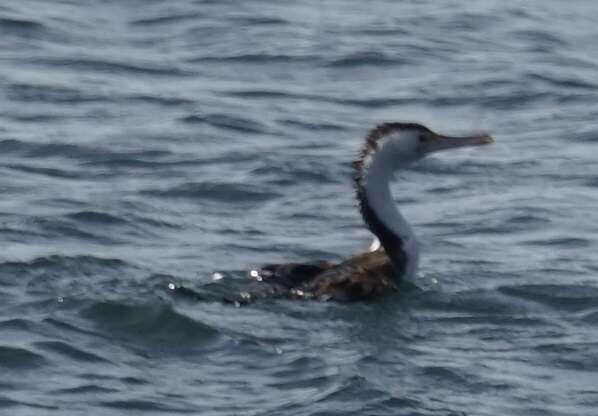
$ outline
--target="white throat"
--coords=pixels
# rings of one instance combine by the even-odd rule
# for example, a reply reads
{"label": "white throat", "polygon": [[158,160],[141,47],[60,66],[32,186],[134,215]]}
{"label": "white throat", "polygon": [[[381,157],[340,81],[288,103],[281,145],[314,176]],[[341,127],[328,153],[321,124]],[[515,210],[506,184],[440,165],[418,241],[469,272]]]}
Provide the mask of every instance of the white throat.
{"label": "white throat", "polygon": [[394,172],[402,166],[407,166],[410,161],[401,159],[396,156],[397,150],[395,145],[389,141],[381,143],[377,150],[367,157],[364,161],[364,187],[369,204],[375,214],[386,227],[402,241],[402,250],[407,254],[407,264],[403,278],[412,281],[415,277],[418,261],[418,248],[416,238],[411,228],[396,206],[390,190],[390,182],[394,176]]}

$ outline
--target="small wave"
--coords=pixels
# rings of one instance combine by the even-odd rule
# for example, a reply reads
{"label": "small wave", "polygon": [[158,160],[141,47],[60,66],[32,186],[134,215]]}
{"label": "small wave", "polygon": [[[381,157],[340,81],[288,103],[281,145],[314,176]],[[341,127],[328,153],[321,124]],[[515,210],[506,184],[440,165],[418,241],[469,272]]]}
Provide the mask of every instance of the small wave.
{"label": "small wave", "polygon": [[[376,412],[367,411],[370,407],[375,407],[379,404],[380,400],[389,398],[385,391],[378,388],[365,377],[354,375],[344,379],[340,382],[332,383],[323,390],[318,392],[316,397],[311,397],[310,399],[328,408],[343,408],[343,414],[379,414]],[[410,401],[396,400],[401,403],[403,409],[410,407]],[[348,404],[348,407],[340,405],[339,403]],[[395,409],[389,414],[395,414],[397,409]]]}
{"label": "small wave", "polygon": [[5,227],[0,224],[0,235],[8,241],[19,242],[29,242],[31,238],[45,238],[45,233],[35,232],[23,229],[20,225],[15,227]]}
{"label": "small wave", "polygon": [[40,341],[33,344],[36,347],[45,351],[55,353],[66,357],[71,360],[84,362],[99,363],[109,363],[110,361],[105,359],[100,356],[88,351],[79,348],[61,341]]}
{"label": "small wave", "polygon": [[464,374],[456,368],[451,368],[443,366],[423,366],[419,370],[423,376],[432,378],[432,379],[440,381],[449,385],[466,385],[472,382],[470,374]]}
{"label": "small wave", "polygon": [[324,100],[338,104],[370,109],[380,109],[398,106],[407,104],[414,100],[406,98],[390,98],[386,97],[374,98],[335,98],[331,97]]}
{"label": "small wave", "polygon": [[379,52],[366,52],[360,51],[340,57],[329,60],[326,65],[330,67],[337,67],[344,68],[353,67],[372,66],[381,67],[388,66],[407,65],[409,61],[396,55],[397,56],[391,56],[387,54]]}
{"label": "small wave", "polygon": [[214,114],[201,115],[195,114],[186,116],[180,119],[183,123],[192,123],[207,124],[213,127],[228,129],[243,133],[261,134],[267,131],[266,127],[262,124],[256,121],[246,118],[226,114],[212,113]]}
{"label": "small wave", "polygon": [[542,343],[534,347],[534,350],[540,354],[544,360],[550,361],[551,365],[557,366],[561,368],[566,368],[571,370],[588,372],[598,370],[598,359],[593,352],[598,347],[598,343],[594,342],[589,342],[569,340],[565,342],[554,340],[556,342]]}
{"label": "small wave", "polygon": [[182,97],[169,96],[151,95],[129,95],[122,97],[115,97],[115,100],[124,99],[132,102],[155,103],[160,105],[169,106],[176,106],[187,105],[195,103],[194,100]]}
{"label": "small wave", "polygon": [[485,14],[468,12],[466,13],[461,13],[457,14],[446,22],[446,29],[452,32],[459,31],[467,32],[480,31],[480,32],[487,31],[491,27],[498,24],[503,16],[492,14]]}
{"label": "small wave", "polygon": [[158,151],[155,151],[151,154],[146,152],[142,153],[127,153],[120,156],[108,157],[101,159],[85,162],[81,162],[81,166],[106,167],[116,167],[142,169],[153,169],[171,168],[173,169],[191,167],[196,167],[204,165],[221,164],[232,164],[245,162],[255,160],[255,156],[244,152],[224,152],[220,155],[212,157],[182,158],[166,157],[172,154],[165,152],[161,152],[163,157],[159,157]]}
{"label": "small wave", "polygon": [[11,17],[0,17],[0,33],[3,37],[12,36],[23,38],[38,38],[38,39],[47,37],[52,32],[43,24],[33,20]]}
{"label": "small wave", "polygon": [[578,312],[595,307],[598,297],[598,288],[592,287],[585,285],[580,285],[532,284],[523,284],[521,285],[514,285],[502,286],[498,288],[499,292],[515,297],[540,303],[557,309],[561,309]]}
{"label": "small wave", "polygon": [[[167,106],[176,106],[193,104],[194,100],[182,97],[141,94],[134,94],[124,95],[114,94],[106,95],[90,93],[73,88],[56,85],[30,84],[15,84],[7,86],[7,94],[9,98],[15,101],[30,102],[37,102],[57,104],[103,103],[107,102],[116,103],[123,101],[135,102],[152,103]],[[64,116],[52,114],[45,114],[47,115],[31,116],[36,120],[45,121],[55,119],[64,118]],[[14,118],[26,119],[27,116],[15,116]]]}
{"label": "small wave", "polygon": [[502,319],[502,317],[525,313],[528,310],[520,303],[515,303],[501,292],[474,289],[461,291],[453,294],[445,294],[432,291],[426,291],[413,298],[415,304],[426,309],[437,310],[442,312],[445,318],[450,311],[461,313],[459,315],[449,319],[465,320],[476,319],[474,320]]}
{"label": "small wave", "polygon": [[52,238],[71,239],[80,241],[82,240],[96,243],[111,244],[115,244],[122,243],[123,236],[112,233],[105,233],[104,230],[96,228],[97,229],[84,229],[74,222],[60,217],[34,217],[31,222],[39,232],[43,232],[47,238],[52,239]]}
{"label": "small wave", "polygon": [[6,116],[14,121],[32,123],[41,123],[39,124],[58,122],[65,119],[69,118],[69,116],[61,114],[53,113],[7,113]]}
{"label": "small wave", "polygon": [[572,237],[561,237],[559,238],[537,239],[524,241],[520,244],[535,246],[540,246],[547,247],[558,246],[565,249],[573,249],[589,247],[592,245],[592,241],[584,238]]}
{"label": "small wave", "polygon": [[1,147],[4,154],[12,152],[21,150],[24,146],[24,142],[14,139],[3,139],[5,140],[0,140],[0,149]]}
{"label": "small wave", "polygon": [[161,190],[150,189],[141,192],[144,194],[161,197],[172,198],[189,198],[222,202],[258,202],[270,200],[278,197],[279,193],[269,192],[257,187],[244,184],[202,182],[200,183],[187,183],[172,188]]}
{"label": "small wave", "polygon": [[180,224],[176,223],[172,221],[167,221],[166,219],[137,214],[131,216],[131,220],[139,224],[144,224],[148,225],[152,227],[172,229],[180,229],[184,227]]}
{"label": "small wave", "polygon": [[[81,163],[83,166],[96,167],[106,167],[132,169],[142,169],[149,170],[173,164],[170,162],[164,162],[140,159],[136,157],[132,157],[120,156],[122,157],[114,156],[116,157],[105,158],[105,159],[86,162]],[[104,175],[117,176],[121,173],[116,171],[112,171],[109,173],[104,173]]]}
{"label": "small wave", "polygon": [[226,92],[226,96],[227,95],[240,98],[261,99],[269,100],[274,99],[292,99],[305,98],[306,96],[302,94],[298,94],[284,91],[274,90],[252,90],[248,89],[246,90],[234,90]]}
{"label": "small wave", "polygon": [[208,63],[221,64],[261,64],[259,65],[290,64],[313,63],[314,61],[319,59],[319,57],[314,55],[299,55],[264,53],[240,53],[240,54],[209,56],[201,56],[188,59],[187,62],[196,64],[199,63],[204,64]]}
{"label": "small wave", "polygon": [[[598,143],[598,134],[596,130],[596,127],[588,123],[587,128],[580,132],[575,135],[575,140],[581,142],[594,143]],[[592,179],[598,183],[598,177],[595,177]]]}
{"label": "small wave", "polygon": [[[104,166],[121,165],[129,167],[144,167],[152,168],[159,164],[175,164],[179,162],[160,162],[156,160],[171,155],[169,151],[157,149],[153,149],[134,151],[116,151],[103,147],[80,145],[60,142],[46,143],[27,142],[13,139],[0,140],[3,152],[15,154],[30,159],[61,158],[67,158],[79,161],[79,166]],[[90,177],[95,173],[82,169],[77,170],[42,166],[34,166],[22,163],[4,165],[15,170],[58,178],[75,179]]]}
{"label": "small wave", "polygon": [[198,409],[192,408],[188,408],[188,406],[176,406],[171,402],[167,402],[148,400],[131,399],[129,400],[118,400],[104,401],[100,403],[101,405],[109,408],[122,409],[126,409],[127,413],[135,410],[143,412],[158,412],[181,413],[198,414]]}
{"label": "small wave", "polygon": [[42,167],[33,166],[22,164],[10,164],[4,166],[10,169],[21,172],[55,178],[64,179],[80,179],[85,176],[82,172],[67,171],[62,169]]}
{"label": "small wave", "polygon": [[116,393],[120,390],[113,388],[109,388],[93,384],[87,384],[83,385],[70,388],[63,388],[52,391],[56,394],[63,394],[84,395],[89,394],[91,395]]}
{"label": "small wave", "polygon": [[560,38],[554,33],[547,31],[528,29],[526,30],[518,30],[513,32],[513,35],[517,38],[523,40],[527,44],[531,44],[535,46],[535,50],[543,51],[541,50],[552,51],[552,48],[559,47],[564,47],[568,45],[564,40]]}
{"label": "small wave", "polygon": [[86,380],[114,381],[130,386],[142,386],[150,384],[150,381],[146,379],[130,376],[112,376],[94,372],[92,373],[85,373],[81,374],[81,377]]}
{"label": "small wave", "polygon": [[[123,241],[123,239],[141,237],[145,238],[150,237],[156,237],[151,227],[147,227],[147,225],[165,227],[170,225],[170,228],[178,228],[164,221],[153,221],[142,216],[135,216],[142,221],[136,221],[128,215],[90,210],[83,210],[64,215],[62,218],[76,229],[86,233],[92,233],[101,238],[108,238],[114,241]],[[118,234],[118,240],[113,236],[114,232]]]}
{"label": "small wave", "polygon": [[533,225],[543,225],[547,224],[551,222],[550,218],[532,214],[517,214],[510,216],[507,220],[508,223],[514,225],[522,225],[526,226]]}
{"label": "small wave", "polygon": [[203,17],[203,14],[194,12],[195,13],[173,14],[161,16],[149,17],[136,19],[129,22],[131,25],[138,26],[150,26],[150,27],[162,25],[175,24],[179,24],[183,22],[191,20],[192,21]]}
{"label": "small wave", "polygon": [[0,270],[11,271],[19,271],[29,273],[36,271],[42,271],[47,272],[50,270],[76,270],[82,273],[88,273],[94,270],[99,269],[106,270],[106,268],[113,269],[118,269],[130,265],[122,260],[111,258],[104,258],[84,255],[80,256],[72,256],[53,255],[49,256],[36,258],[30,261],[11,261],[0,263]]}
{"label": "small wave", "polygon": [[[58,410],[59,408],[58,406],[46,405],[22,401],[15,400],[0,396],[0,408],[4,408],[15,407],[24,408],[22,407],[28,408],[50,410]],[[23,409],[18,409],[21,410]],[[17,413],[19,412],[14,412]]]}
{"label": "small wave", "polygon": [[36,64],[48,66],[95,72],[105,72],[117,74],[159,76],[175,76],[179,77],[186,76],[195,76],[193,71],[146,62],[130,63],[111,61],[106,59],[86,58],[33,58],[30,62]]}
{"label": "small wave", "polygon": [[229,19],[237,24],[243,25],[254,26],[254,25],[261,26],[274,26],[285,25],[289,23],[287,20],[281,18],[264,16],[256,16],[246,15],[244,16],[234,16]]}
{"label": "small wave", "polygon": [[34,352],[22,347],[15,347],[0,345],[0,367],[4,367],[6,369],[22,370],[39,367],[44,364],[45,360],[44,357]]}
{"label": "small wave", "polygon": [[540,81],[555,87],[561,87],[567,90],[572,89],[580,89],[585,90],[594,91],[598,88],[598,84],[593,83],[589,81],[567,77],[553,75],[543,74],[533,72],[528,74],[527,73],[527,78],[532,81]]}
{"label": "small wave", "polygon": [[594,309],[581,315],[581,319],[586,322],[593,324],[598,324],[598,309]]}
{"label": "small wave", "polygon": [[439,94],[430,98],[424,98],[418,101],[427,103],[434,107],[447,107],[465,105],[475,102],[477,106],[495,109],[511,109],[515,107],[520,107],[544,100],[551,100],[555,97],[553,93],[546,91],[527,91],[523,90],[507,94],[496,94],[476,95],[474,98],[466,94],[456,95],[449,95],[443,96]]}
{"label": "small wave", "polygon": [[46,85],[18,84],[13,84],[8,86],[7,91],[7,95],[11,100],[27,102],[43,102],[56,104],[57,103],[68,103],[72,104],[90,102],[98,102],[109,101],[109,98],[82,92],[76,89],[58,86]]}
{"label": "small wave", "polygon": [[55,329],[59,330],[62,334],[65,330],[66,331],[93,337],[97,337],[99,334],[68,322],[53,318],[44,318],[43,323],[48,325]]}
{"label": "small wave", "polygon": [[44,25],[38,22],[32,20],[13,18],[8,18],[4,17],[0,19],[0,28],[5,30],[9,30],[14,28],[31,30],[40,29],[44,28]]}
{"label": "small wave", "polygon": [[33,329],[36,325],[31,321],[26,319],[18,318],[14,318],[12,319],[8,319],[0,322],[0,329],[12,330],[27,331],[33,331]]}
{"label": "small wave", "polygon": [[312,182],[316,184],[335,183],[337,178],[330,170],[330,166],[326,164],[311,163],[307,162],[301,163],[294,163],[291,165],[286,165],[270,161],[266,162],[251,170],[251,174],[257,177],[263,176],[270,179],[269,183],[279,185],[301,185],[307,182]]}
{"label": "small wave", "polygon": [[281,124],[295,128],[296,127],[311,131],[343,131],[348,130],[346,126],[340,124],[328,122],[315,122],[293,119],[283,119],[279,121]]}
{"label": "small wave", "polygon": [[193,341],[193,345],[197,345],[197,341],[205,341],[210,339],[219,331],[205,324],[194,320],[173,310],[171,306],[159,303],[158,304],[132,305],[116,302],[97,302],[85,309],[82,313],[86,318],[92,320],[97,327],[110,328],[109,332],[118,331],[121,335],[130,337],[135,336],[157,341],[162,341],[170,343],[175,346],[179,343]]}
{"label": "small wave", "polygon": [[451,235],[458,234],[462,236],[483,234],[492,235],[503,235],[507,232],[514,234],[541,229],[552,222],[549,218],[531,214],[525,214],[521,215],[517,214],[511,215],[508,213],[501,214],[500,210],[494,209],[486,215],[483,211],[478,213],[481,219],[476,220],[472,220],[466,223],[441,223],[437,225],[448,227],[447,235]]}
{"label": "small wave", "polygon": [[407,104],[411,102],[415,102],[415,99],[407,98],[385,97],[363,98],[339,97],[330,95],[312,94],[293,91],[271,90],[266,89],[262,90],[256,90],[246,89],[244,90],[235,90],[225,91],[224,94],[234,97],[247,99],[264,100],[273,100],[277,99],[284,100],[304,100],[316,103],[328,103],[366,108],[381,108],[390,107]]}
{"label": "small wave", "polygon": [[328,95],[305,93],[294,91],[287,91],[270,89],[256,90],[247,89],[243,90],[232,90],[221,92],[227,95],[238,98],[257,100],[281,100],[290,101],[303,100],[315,103],[328,103],[344,105],[349,105],[362,107],[366,107],[370,104],[381,107],[407,102],[403,99],[387,98],[375,99],[341,98]]}
{"label": "small wave", "polygon": [[67,218],[74,220],[78,222],[95,224],[114,225],[119,225],[126,224],[127,221],[117,216],[109,214],[104,212],[94,211],[82,211],[70,214],[67,214]]}
{"label": "small wave", "polygon": [[360,27],[351,30],[351,33],[358,36],[360,35],[385,37],[390,36],[394,37],[405,36],[410,36],[410,31],[406,29],[392,25],[393,26],[387,26],[381,25],[379,26]]}
{"label": "small wave", "polygon": [[73,144],[56,142],[50,143],[38,143],[21,141],[19,140],[10,139],[4,140],[0,143],[7,146],[2,148],[4,152],[20,153],[23,157],[34,158],[57,157],[67,157],[79,159],[83,159],[94,158],[100,156],[104,156],[111,153],[109,150],[99,148]]}

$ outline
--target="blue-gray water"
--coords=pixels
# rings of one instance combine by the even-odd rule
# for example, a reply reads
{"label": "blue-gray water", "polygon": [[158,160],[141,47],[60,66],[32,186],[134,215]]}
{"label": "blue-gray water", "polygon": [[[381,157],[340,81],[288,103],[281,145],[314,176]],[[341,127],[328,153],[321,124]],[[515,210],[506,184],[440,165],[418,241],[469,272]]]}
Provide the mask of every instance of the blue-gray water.
{"label": "blue-gray water", "polygon": [[[207,415],[594,415],[598,404],[598,45],[598,5],[593,1],[320,1],[314,0],[274,1],[8,0],[0,8],[0,415],[202,414]],[[394,188],[397,201],[419,235],[422,251],[418,288],[374,302],[351,304],[275,301],[238,308],[173,299],[166,284],[177,281],[196,288],[234,285],[259,263],[289,260],[338,259],[367,247],[370,238],[355,209],[350,181],[351,161],[369,127],[383,120],[417,120],[442,133],[487,129],[496,139],[496,145],[440,154],[401,174]],[[219,283],[211,282],[215,271],[225,275]]]}

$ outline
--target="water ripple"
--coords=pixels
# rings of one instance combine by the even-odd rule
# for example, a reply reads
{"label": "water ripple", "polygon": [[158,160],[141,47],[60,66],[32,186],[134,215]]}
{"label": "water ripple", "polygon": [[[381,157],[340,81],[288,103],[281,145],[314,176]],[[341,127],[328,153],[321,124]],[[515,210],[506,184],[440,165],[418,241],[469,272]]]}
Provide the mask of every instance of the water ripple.
{"label": "water ripple", "polygon": [[13,84],[8,87],[7,92],[8,97],[12,100],[27,102],[44,102],[56,104],[65,103],[71,104],[76,103],[99,102],[108,100],[108,98],[97,95],[89,94],[73,88],[58,86],[47,85],[19,84]]}
{"label": "water ripple", "polygon": [[15,347],[3,345],[0,345],[0,366],[10,370],[23,370],[36,368],[44,364],[45,360],[43,356],[23,347]]}
{"label": "water ripple", "polygon": [[262,124],[254,120],[242,117],[237,117],[229,115],[213,113],[215,114],[200,115],[195,114],[184,117],[180,120],[186,123],[195,123],[206,124],[215,127],[237,131],[241,133],[251,133],[256,134],[263,133],[267,130]]}
{"label": "water ripple", "polygon": [[144,194],[166,198],[192,198],[202,200],[208,200],[220,202],[232,201],[243,202],[258,202],[270,200],[279,196],[278,192],[273,192],[264,190],[260,187],[243,184],[225,183],[201,182],[199,183],[186,183],[169,189],[161,190],[149,189],[141,192]]}
{"label": "water ripple", "polygon": [[150,27],[164,25],[178,24],[182,22],[192,22],[205,15],[202,13],[184,13],[180,14],[175,14],[163,15],[152,17],[141,18],[130,21],[130,24],[143,27],[148,26]]}
{"label": "water ripple", "polygon": [[114,61],[104,58],[72,58],[65,57],[61,58],[32,58],[25,61],[26,63],[49,67],[54,67],[67,68],[72,71],[76,70],[83,71],[128,75],[137,76],[149,76],[178,77],[193,76],[195,73],[191,70],[147,62],[140,62],[136,63],[130,62]]}
{"label": "water ripple", "polygon": [[524,284],[526,285],[508,286],[503,286],[499,288],[500,292],[519,298],[541,303],[554,308],[578,312],[593,307],[598,297],[598,288],[579,285],[549,284]]}
{"label": "water ripple", "polygon": [[[147,413],[321,415],[594,414],[596,406],[595,384],[598,311],[596,273],[598,177],[595,173],[598,60],[588,47],[598,40],[597,9],[584,1],[566,6],[544,1],[542,7],[457,0],[448,6],[430,2],[280,2],[211,0],[170,2],[47,2],[31,0],[0,4],[0,174],[0,340],[0,407],[8,413]],[[370,125],[387,120],[417,120],[440,132],[489,130],[497,140],[493,146],[440,153],[402,172],[392,190],[421,243],[421,268],[415,285],[385,299],[349,305],[330,302],[263,301],[240,307],[173,296],[166,284],[177,281],[217,299],[245,287],[247,269],[273,261],[339,260],[368,246],[371,237],[356,209],[350,183],[352,162]]]}
{"label": "water ripple", "polygon": [[88,351],[83,350],[74,346],[61,341],[40,341],[33,344],[36,347],[45,351],[62,355],[68,359],[76,361],[100,363],[109,363],[110,361],[102,357]]}
{"label": "water ripple", "polygon": [[406,65],[410,62],[408,59],[394,55],[388,55],[384,53],[376,52],[360,52],[362,51],[346,55],[336,59],[330,60],[327,65],[334,68],[335,67],[351,68],[365,66],[387,66]]}
{"label": "water ripple", "polygon": [[186,343],[190,342],[199,343],[209,341],[218,331],[208,325],[198,322],[178,313],[166,305],[130,305],[114,302],[97,302],[86,309],[82,312],[83,316],[104,328],[110,328],[110,332],[115,332],[128,337],[141,337],[157,341],[166,341],[174,346],[178,342]]}
{"label": "water ripple", "polygon": [[145,412],[155,412],[184,413],[195,414],[197,413],[197,409],[186,406],[177,406],[173,404],[167,404],[161,401],[149,400],[113,400],[111,401],[105,401],[101,403],[101,405],[109,408],[123,409],[127,409],[127,411],[135,410]]}
{"label": "water ripple", "polygon": [[121,225],[126,223],[127,221],[117,216],[108,213],[95,211],[82,211],[66,215],[68,218],[85,223],[100,224],[114,224]]}
{"label": "water ripple", "polygon": [[114,269],[119,269],[130,266],[128,263],[120,259],[112,258],[105,258],[85,255],[77,256],[49,255],[51,256],[39,257],[29,261],[7,261],[0,264],[0,271],[7,273],[32,274],[30,273],[42,272],[46,273],[52,270],[62,272],[68,271],[70,272],[77,271],[84,274],[91,274],[95,271]]}

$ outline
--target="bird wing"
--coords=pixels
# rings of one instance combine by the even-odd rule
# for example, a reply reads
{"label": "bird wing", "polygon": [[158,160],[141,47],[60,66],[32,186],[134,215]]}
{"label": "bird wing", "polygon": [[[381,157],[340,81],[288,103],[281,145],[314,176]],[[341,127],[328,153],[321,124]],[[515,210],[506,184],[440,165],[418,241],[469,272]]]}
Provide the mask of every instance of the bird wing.
{"label": "bird wing", "polygon": [[333,267],[333,263],[325,261],[314,261],[316,262],[300,263],[268,264],[261,267],[256,276],[250,276],[258,281],[281,285],[288,288],[295,288],[310,281],[320,274]]}
{"label": "bird wing", "polygon": [[386,292],[397,290],[397,286],[395,282],[395,271],[391,262],[382,249],[355,256],[329,268],[302,286],[303,290],[320,298],[329,298],[344,301],[361,300],[381,295]]}

